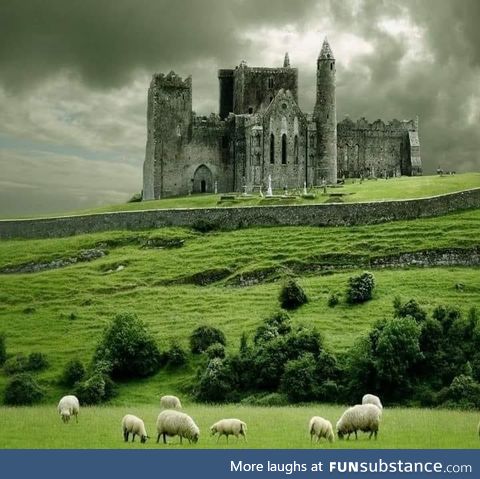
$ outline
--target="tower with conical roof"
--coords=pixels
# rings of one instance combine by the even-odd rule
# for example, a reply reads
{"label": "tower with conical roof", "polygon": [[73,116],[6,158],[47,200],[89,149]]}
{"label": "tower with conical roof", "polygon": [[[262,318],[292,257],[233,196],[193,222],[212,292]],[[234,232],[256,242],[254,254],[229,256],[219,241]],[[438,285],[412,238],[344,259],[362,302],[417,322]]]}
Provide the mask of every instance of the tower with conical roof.
{"label": "tower with conical roof", "polygon": [[319,55],[317,61],[317,71],[316,102],[313,115],[317,128],[317,144],[314,168],[314,183],[318,185],[324,180],[331,184],[336,184],[337,180],[337,136],[336,103],[335,59],[332,51],[327,39],[325,38]]}

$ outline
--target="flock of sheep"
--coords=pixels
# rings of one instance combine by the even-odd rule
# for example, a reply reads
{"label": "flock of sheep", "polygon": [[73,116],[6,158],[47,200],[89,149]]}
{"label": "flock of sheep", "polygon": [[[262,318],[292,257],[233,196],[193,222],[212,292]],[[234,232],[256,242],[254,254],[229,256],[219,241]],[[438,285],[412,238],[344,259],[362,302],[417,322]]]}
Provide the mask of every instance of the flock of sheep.
{"label": "flock of sheep", "polygon": [[[353,432],[358,439],[357,431],[370,433],[369,437],[377,437],[383,406],[378,396],[367,394],[362,397],[362,403],[349,408],[343,413],[336,425],[336,431],[339,439],[349,438]],[[197,443],[201,431],[190,416],[179,411],[182,407],[179,398],[171,395],[161,397],[161,404],[162,410],[158,416],[156,424],[157,434],[157,444],[163,437],[163,442],[166,443],[166,436],[180,436],[180,444],[184,438],[190,442]],[[246,439],[247,424],[240,419],[221,419],[210,427],[211,436],[218,434],[217,443],[222,435],[226,436],[227,444],[229,435],[242,436]],[[131,433],[133,443],[137,435],[144,444],[149,437],[147,434],[143,420],[131,414],[126,414],[122,420],[123,439],[127,442]],[[335,437],[332,425],[330,421],[319,416],[315,416],[310,419],[308,430],[312,440],[315,436],[317,443],[322,437],[333,443]],[[58,405],[58,411],[63,421],[68,422],[71,416],[75,416],[78,423],[79,401],[74,395],[63,396]],[[480,422],[477,429],[480,437]]]}
{"label": "flock of sheep", "polygon": [[[200,430],[192,418],[186,414],[177,410],[182,408],[179,398],[175,396],[168,395],[161,398],[161,406],[164,410],[160,412],[156,422],[157,434],[157,444],[163,436],[163,442],[166,443],[166,436],[180,436],[180,444],[184,438],[191,442],[195,443],[199,440]],[[246,423],[238,419],[223,419],[217,422],[210,427],[211,434],[214,435],[218,434],[217,442],[222,435],[225,435],[228,443],[228,436],[233,435],[237,437],[243,436],[246,442],[246,435],[247,427]],[[133,414],[127,414],[123,418],[121,423],[124,441],[128,441],[130,434],[132,434],[132,443],[137,435],[140,439],[141,443],[145,443],[149,437],[147,433],[143,420]],[[67,395],[62,398],[58,405],[58,411],[62,418],[63,422],[67,423],[73,415],[78,423],[79,400],[74,395]]]}

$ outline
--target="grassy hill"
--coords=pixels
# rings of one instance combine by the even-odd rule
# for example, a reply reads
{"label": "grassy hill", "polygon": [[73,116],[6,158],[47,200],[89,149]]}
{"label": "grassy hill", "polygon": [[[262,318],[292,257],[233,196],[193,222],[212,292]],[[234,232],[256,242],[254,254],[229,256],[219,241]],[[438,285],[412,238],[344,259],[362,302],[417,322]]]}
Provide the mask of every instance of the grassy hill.
{"label": "grassy hill", "polygon": [[[119,311],[134,311],[152,330],[161,348],[165,349],[173,338],[187,347],[189,333],[198,325],[209,324],[219,327],[226,333],[229,350],[237,349],[242,332],[251,333],[263,319],[278,308],[278,294],[283,271],[295,270],[311,301],[292,314],[293,323],[315,326],[324,336],[327,347],[335,351],[345,350],[378,319],[391,316],[393,298],[398,295],[405,299],[416,298],[429,312],[438,304],[458,305],[465,312],[472,306],[480,306],[480,276],[477,268],[458,267],[383,269],[374,271],[378,286],[372,301],[356,307],[341,304],[334,308],[327,307],[328,296],[333,292],[343,293],[349,276],[360,269],[354,266],[344,269],[345,264],[364,264],[370,260],[400,253],[445,248],[474,248],[480,246],[480,209],[436,218],[361,227],[327,228],[299,227],[256,228],[225,232],[201,233],[186,229],[172,228],[139,232],[109,232],[58,239],[0,241],[0,267],[46,262],[73,257],[86,248],[100,248],[109,254],[100,259],[36,273],[0,274],[0,331],[6,332],[8,353],[40,351],[48,355],[51,366],[38,377],[48,388],[47,402],[54,402],[64,390],[56,382],[67,360],[77,357],[88,362],[104,326]],[[162,370],[152,378],[122,384],[113,404],[148,403],[162,391],[178,392],[194,375],[194,363],[176,372]],[[178,247],[150,248],[148,241],[164,245],[172,243]],[[0,392],[8,378],[0,373]],[[456,289],[456,283],[463,283],[463,289]]]}

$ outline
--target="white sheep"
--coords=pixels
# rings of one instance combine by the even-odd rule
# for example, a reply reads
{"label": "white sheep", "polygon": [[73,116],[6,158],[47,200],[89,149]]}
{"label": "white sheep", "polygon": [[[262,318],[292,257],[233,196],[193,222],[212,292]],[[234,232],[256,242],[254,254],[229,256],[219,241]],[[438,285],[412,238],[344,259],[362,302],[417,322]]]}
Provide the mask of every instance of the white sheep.
{"label": "white sheep", "polygon": [[228,444],[228,436],[232,435],[236,436],[238,441],[239,435],[242,435],[246,442],[246,435],[247,427],[246,423],[238,419],[231,418],[233,419],[223,419],[217,422],[210,427],[211,435],[214,435],[218,433],[217,442],[218,442],[221,436],[225,435]]}
{"label": "white sheep", "polygon": [[161,436],[163,435],[163,442],[166,443],[166,436],[180,436],[180,443],[182,443],[182,438],[188,439],[189,443],[192,442],[196,443],[199,440],[200,430],[191,417],[184,413],[173,410],[164,410],[159,415],[156,422],[158,436],[157,437],[157,444],[159,441]]}
{"label": "white sheep", "polygon": [[178,397],[171,395],[166,395],[161,397],[160,402],[162,408],[165,409],[182,409],[182,406],[180,401]]}
{"label": "white sheep", "polygon": [[379,397],[372,394],[365,394],[362,399],[362,404],[372,404],[376,406],[381,410],[383,410],[383,407]]}
{"label": "white sheep", "polygon": [[132,433],[132,441],[133,443],[137,434],[140,438],[141,443],[145,443],[149,436],[147,434],[143,420],[132,414],[128,414],[123,417],[122,422],[122,428],[123,436],[126,443],[129,437],[129,434]]}
{"label": "white sheep", "polygon": [[318,442],[322,437],[326,438],[330,442],[334,442],[334,435],[332,426],[331,422],[319,416],[315,416],[310,419],[309,425],[309,432],[312,442],[315,435]]}
{"label": "white sheep", "polygon": [[339,439],[343,439],[344,434],[348,434],[347,440],[349,438],[351,433],[354,432],[356,439],[358,439],[357,430],[360,430],[364,432],[370,432],[370,438],[374,435],[376,440],[380,421],[381,412],[379,408],[372,404],[367,404],[363,405],[356,405],[346,410],[337,423],[336,428]]}
{"label": "white sheep", "polygon": [[68,423],[72,415],[74,415],[78,424],[78,415],[80,406],[79,405],[79,401],[76,396],[72,395],[68,395],[63,397],[62,397],[58,404],[57,408],[60,415],[64,423]]}

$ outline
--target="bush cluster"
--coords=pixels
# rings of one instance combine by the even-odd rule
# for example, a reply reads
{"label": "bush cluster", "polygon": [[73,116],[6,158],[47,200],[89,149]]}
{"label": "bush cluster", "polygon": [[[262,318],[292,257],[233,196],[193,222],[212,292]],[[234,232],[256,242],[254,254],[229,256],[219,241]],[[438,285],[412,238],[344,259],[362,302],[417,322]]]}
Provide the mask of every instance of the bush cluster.
{"label": "bush cluster", "polygon": [[253,344],[249,345],[245,335],[242,336],[238,353],[219,357],[209,353],[209,359],[205,366],[200,369],[195,386],[196,399],[213,402],[236,401],[257,392],[263,392],[267,395],[271,393],[282,393],[281,397],[294,401],[315,400],[321,393],[323,382],[334,380],[337,372],[336,368],[331,366],[331,356],[325,352],[320,334],[316,330],[299,327],[293,330],[288,314],[283,311],[275,314],[265,320],[255,331]]}
{"label": "bush cluster", "polygon": [[217,328],[208,325],[204,325],[196,328],[192,333],[190,337],[190,349],[193,354],[198,354],[206,351],[208,347],[216,343],[218,343],[224,346],[226,345],[226,340],[225,336],[223,332]]}
{"label": "bush cluster", "polygon": [[48,366],[48,361],[45,354],[38,352],[32,352],[27,356],[22,353],[16,355],[8,358],[4,363],[3,367],[5,374],[10,375],[18,374],[29,371],[38,371],[44,369]]}
{"label": "bush cluster", "polygon": [[6,386],[4,396],[4,402],[8,405],[30,405],[39,402],[44,396],[44,392],[35,379],[30,373],[21,373],[12,377]]}

